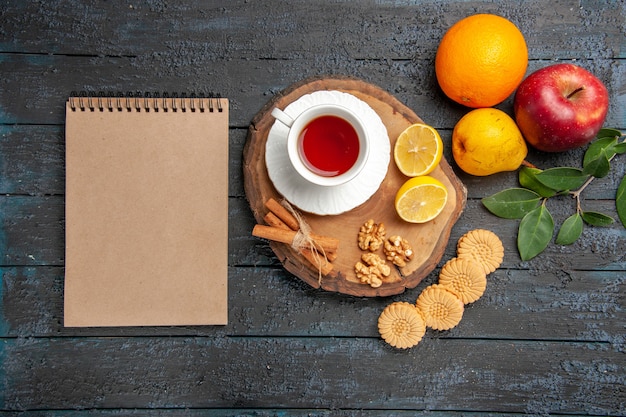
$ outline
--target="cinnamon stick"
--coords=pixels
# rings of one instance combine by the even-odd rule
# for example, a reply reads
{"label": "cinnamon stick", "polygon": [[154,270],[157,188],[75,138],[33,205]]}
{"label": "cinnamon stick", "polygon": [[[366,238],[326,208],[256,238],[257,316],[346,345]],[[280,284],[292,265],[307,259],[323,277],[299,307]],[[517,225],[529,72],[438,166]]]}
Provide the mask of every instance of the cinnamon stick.
{"label": "cinnamon stick", "polygon": [[[331,257],[335,260],[336,254],[325,253],[326,258],[319,254],[314,254],[312,250],[303,247],[299,252],[306,259],[315,267],[320,269],[322,275],[326,275],[330,273],[333,268]],[[272,212],[268,212],[265,216],[264,219],[269,226],[280,228],[284,230],[292,230]]]}
{"label": "cinnamon stick", "polygon": [[[253,235],[271,240],[289,244],[293,244],[293,239],[300,227],[298,221],[289,210],[274,199],[270,198],[265,202],[265,206],[269,211],[264,218],[269,227],[260,225],[255,226],[255,230],[253,230]],[[317,254],[311,248],[303,248],[298,252],[314,266],[320,268],[321,274],[326,275],[332,271],[333,267],[331,262],[337,258],[338,239],[311,234],[309,236],[313,241]],[[270,228],[275,228],[283,231],[282,233]]]}
{"label": "cinnamon stick", "polygon": [[314,254],[310,249],[302,249],[300,252],[304,258],[308,260],[315,268],[319,268],[322,275],[324,276],[329,274],[333,270],[333,266],[331,262],[326,260],[324,257],[318,254]]}
{"label": "cinnamon stick", "polygon": [[295,231],[299,230],[299,225],[297,219],[282,205],[272,198],[271,198],[266,201],[265,206],[281,220],[291,229]]}
{"label": "cinnamon stick", "polygon": [[[298,231],[300,228],[298,221],[285,207],[272,198],[271,198],[266,201],[266,207],[270,210],[266,215],[264,219],[268,225]],[[337,251],[325,251],[324,254],[329,261],[334,261],[337,257]],[[310,236],[315,240],[314,235]]]}
{"label": "cinnamon stick", "polygon": [[[254,226],[252,233],[254,236],[274,241],[290,244],[292,244],[296,236],[297,232],[293,230],[288,230],[277,227],[267,226],[258,224]],[[311,234],[310,235],[311,239],[313,240],[316,247],[326,252],[336,252],[338,248],[339,240],[335,238]]]}
{"label": "cinnamon stick", "polygon": [[[264,217],[265,222],[270,226],[275,227],[281,228],[285,230],[291,230],[285,223],[272,212],[268,212]],[[326,259],[331,262],[337,258],[337,252],[325,252]],[[310,249],[308,252],[310,253],[305,253],[305,249],[300,252],[307,258],[314,256],[310,252]]]}
{"label": "cinnamon stick", "polygon": [[272,212],[270,210],[264,217],[265,222],[270,226],[274,227],[278,227],[283,229],[286,230],[292,230],[288,225]]}

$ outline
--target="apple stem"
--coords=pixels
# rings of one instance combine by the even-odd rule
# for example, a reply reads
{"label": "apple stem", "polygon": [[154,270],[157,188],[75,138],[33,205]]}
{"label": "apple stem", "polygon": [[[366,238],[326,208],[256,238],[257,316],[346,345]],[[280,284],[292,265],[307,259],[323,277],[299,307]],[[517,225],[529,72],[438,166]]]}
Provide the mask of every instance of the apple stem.
{"label": "apple stem", "polygon": [[526,160],[523,160],[521,165],[522,165],[529,168],[534,168],[538,169],[538,167],[531,163]]}
{"label": "apple stem", "polygon": [[583,86],[581,86],[570,93],[567,97],[567,99],[569,99],[573,96],[579,92],[584,90],[586,88]]}

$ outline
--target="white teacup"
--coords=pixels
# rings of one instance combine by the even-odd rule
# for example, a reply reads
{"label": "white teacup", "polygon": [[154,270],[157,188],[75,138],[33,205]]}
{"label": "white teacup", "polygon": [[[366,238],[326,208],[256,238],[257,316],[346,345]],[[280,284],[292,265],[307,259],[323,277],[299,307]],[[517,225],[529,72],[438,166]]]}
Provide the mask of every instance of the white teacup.
{"label": "white teacup", "polygon": [[294,119],[278,108],[274,108],[271,114],[279,121],[289,128],[287,143],[287,150],[290,161],[298,174],[311,183],[322,186],[335,186],[344,184],[353,179],[362,171],[369,157],[370,140],[363,123],[355,113],[346,107],[334,104],[323,104],[313,106],[305,110]]}

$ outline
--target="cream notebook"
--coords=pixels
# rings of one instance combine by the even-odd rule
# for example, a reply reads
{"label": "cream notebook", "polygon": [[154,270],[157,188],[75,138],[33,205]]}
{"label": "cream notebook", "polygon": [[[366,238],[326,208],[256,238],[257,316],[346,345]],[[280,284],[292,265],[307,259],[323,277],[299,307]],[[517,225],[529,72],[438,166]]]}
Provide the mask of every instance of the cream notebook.
{"label": "cream notebook", "polygon": [[100,97],[72,96],[66,102],[66,236],[64,325],[68,327],[109,326],[221,325],[227,324],[228,189],[228,100],[224,98],[184,98]]}

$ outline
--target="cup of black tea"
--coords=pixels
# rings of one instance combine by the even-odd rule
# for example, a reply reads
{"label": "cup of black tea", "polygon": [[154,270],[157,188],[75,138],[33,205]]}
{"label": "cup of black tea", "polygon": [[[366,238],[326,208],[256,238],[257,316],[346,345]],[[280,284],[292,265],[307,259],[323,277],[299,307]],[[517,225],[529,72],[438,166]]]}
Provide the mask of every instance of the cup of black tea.
{"label": "cup of black tea", "polygon": [[311,183],[322,186],[337,186],[348,182],[356,177],[363,169],[369,157],[369,137],[363,123],[355,113],[344,106],[333,104],[323,104],[310,107],[294,118],[275,107],[271,114],[280,122],[289,128],[287,140],[287,150],[289,159],[297,173]]}

